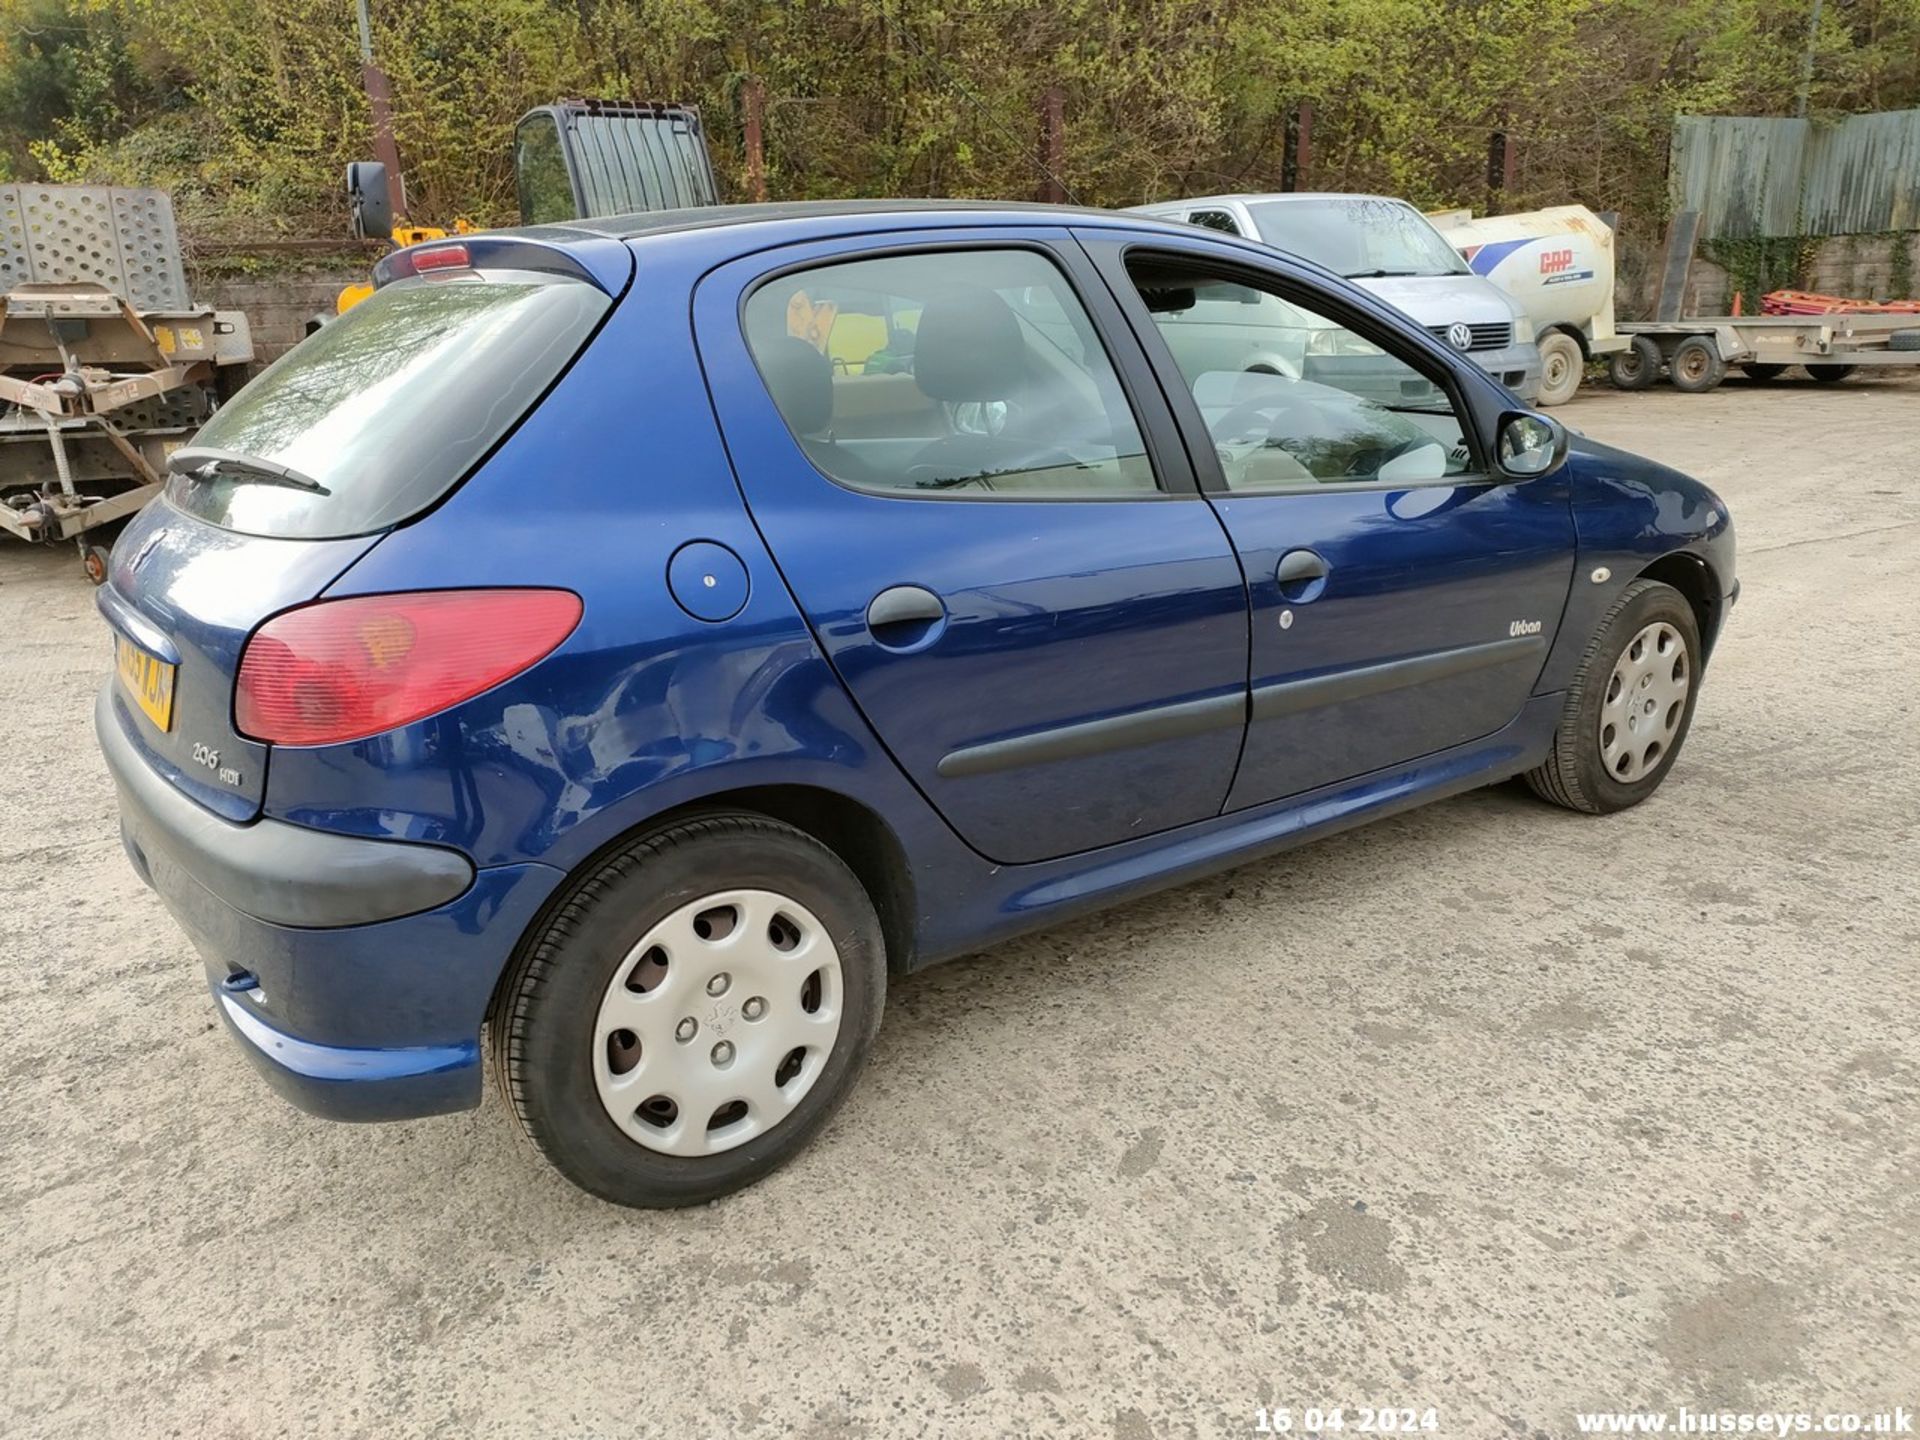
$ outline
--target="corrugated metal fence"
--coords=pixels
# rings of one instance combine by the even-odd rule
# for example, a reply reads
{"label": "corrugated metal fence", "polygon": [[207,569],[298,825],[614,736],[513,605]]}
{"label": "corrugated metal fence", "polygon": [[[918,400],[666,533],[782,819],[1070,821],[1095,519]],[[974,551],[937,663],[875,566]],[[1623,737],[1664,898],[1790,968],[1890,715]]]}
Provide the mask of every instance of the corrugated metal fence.
{"label": "corrugated metal fence", "polygon": [[1920,228],[1920,109],[1853,116],[1834,124],[1755,117],[1682,117],[1675,122],[1671,148],[1670,187],[1675,208],[1701,211],[1701,238],[1857,234]]}

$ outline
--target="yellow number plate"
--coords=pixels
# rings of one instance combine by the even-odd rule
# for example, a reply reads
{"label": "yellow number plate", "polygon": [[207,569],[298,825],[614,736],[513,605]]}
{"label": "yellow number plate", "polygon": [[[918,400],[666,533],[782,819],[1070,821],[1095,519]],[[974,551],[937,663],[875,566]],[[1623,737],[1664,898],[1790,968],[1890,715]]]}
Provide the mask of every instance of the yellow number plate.
{"label": "yellow number plate", "polygon": [[170,730],[174,693],[176,667],[142,650],[124,637],[116,637],[118,677],[128,693],[162,732]]}

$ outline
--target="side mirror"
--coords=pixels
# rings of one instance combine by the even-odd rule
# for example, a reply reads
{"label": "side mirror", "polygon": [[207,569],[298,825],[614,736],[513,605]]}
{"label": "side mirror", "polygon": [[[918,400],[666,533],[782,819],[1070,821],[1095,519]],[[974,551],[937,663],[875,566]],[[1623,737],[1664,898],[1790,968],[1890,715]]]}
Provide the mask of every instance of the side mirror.
{"label": "side mirror", "polygon": [[1500,421],[1497,438],[1497,462],[1502,474],[1516,480],[1531,479],[1551,473],[1565,461],[1569,445],[1569,433],[1564,426],[1542,415],[1526,411],[1508,412]]}
{"label": "side mirror", "polygon": [[346,186],[350,205],[352,230],[355,237],[361,239],[387,240],[391,238],[394,220],[385,167],[381,162],[353,162],[346,167]]}

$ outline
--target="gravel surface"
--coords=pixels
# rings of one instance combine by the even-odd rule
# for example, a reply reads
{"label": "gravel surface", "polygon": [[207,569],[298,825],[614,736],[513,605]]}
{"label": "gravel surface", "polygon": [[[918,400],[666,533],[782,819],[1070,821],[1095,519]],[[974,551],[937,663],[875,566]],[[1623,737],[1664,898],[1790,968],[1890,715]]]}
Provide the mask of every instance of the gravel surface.
{"label": "gravel surface", "polygon": [[107,637],[71,556],[0,548],[0,699],[14,739],[0,756],[1,1266],[0,1435],[19,1436],[1209,1436],[1253,1433],[1256,1406],[1432,1406],[1444,1436],[1569,1436],[1575,1410],[1668,1407],[1869,1411],[1920,1402],[1920,843],[1920,383],[1733,382],[1709,397],[1591,391],[1561,414],[1577,427],[1701,474],[1734,508],[1745,592],[1707,679],[1690,743],[1663,791],[1640,810],[1599,821],[1547,809],[1513,785],[1469,795],[897,983],[872,1069],[824,1140],[768,1184],[695,1213],[630,1214],[579,1195],[535,1162],[497,1103],[453,1119],[363,1129],[311,1120],[274,1100],[220,1030],[186,942],[119,853],[111,792],[89,732]]}

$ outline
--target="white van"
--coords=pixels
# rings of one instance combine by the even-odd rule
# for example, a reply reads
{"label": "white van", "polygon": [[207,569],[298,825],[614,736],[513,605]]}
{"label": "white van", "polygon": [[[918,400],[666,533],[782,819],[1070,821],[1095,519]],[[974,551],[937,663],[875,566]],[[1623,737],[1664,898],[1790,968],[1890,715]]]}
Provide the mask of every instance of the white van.
{"label": "white van", "polygon": [[[1538,401],[1543,366],[1531,319],[1512,298],[1472,270],[1419,210],[1393,197],[1320,193],[1284,193],[1213,196],[1133,207],[1140,212],[1251,238],[1325,266],[1395,306],[1438,338],[1464,352],[1529,405]],[[1232,303],[1214,301],[1196,309],[1186,318],[1222,349],[1233,347],[1235,328],[1271,336],[1273,320],[1248,310],[1237,321]],[[1300,375],[1303,356],[1246,355],[1238,365],[1216,367]],[[1314,367],[1322,371],[1337,358],[1358,370],[1367,357],[1324,357]],[[1262,296],[1250,306],[1283,304]]]}

